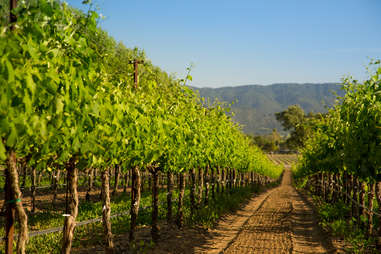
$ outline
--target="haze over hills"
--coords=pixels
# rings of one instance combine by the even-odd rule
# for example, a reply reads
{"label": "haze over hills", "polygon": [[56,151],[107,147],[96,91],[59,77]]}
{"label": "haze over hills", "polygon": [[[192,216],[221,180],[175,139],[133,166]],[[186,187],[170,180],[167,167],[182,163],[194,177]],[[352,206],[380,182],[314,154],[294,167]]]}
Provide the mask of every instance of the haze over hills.
{"label": "haze over hills", "polygon": [[274,113],[285,110],[290,105],[298,104],[303,108],[306,113],[311,112],[326,112],[328,107],[333,106],[337,94],[341,97],[344,93],[339,84],[333,83],[311,84],[281,83],[263,86],[264,85],[250,85],[234,87],[210,88],[199,88],[193,87],[191,88],[199,91],[201,97],[208,98],[212,101],[216,99],[229,103],[234,102],[232,106],[232,110],[235,114],[234,119],[244,126],[244,131],[249,134],[264,134],[269,133],[275,128],[282,133],[283,131],[282,127],[275,118]]}

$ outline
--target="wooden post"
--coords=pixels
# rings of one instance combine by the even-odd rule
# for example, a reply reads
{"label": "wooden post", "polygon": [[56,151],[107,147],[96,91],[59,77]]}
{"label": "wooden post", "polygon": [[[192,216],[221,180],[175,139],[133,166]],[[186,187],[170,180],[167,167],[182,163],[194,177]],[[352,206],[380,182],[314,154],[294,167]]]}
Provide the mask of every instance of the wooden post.
{"label": "wooden post", "polygon": [[138,64],[143,64],[144,62],[143,60],[139,60],[135,59],[135,60],[129,62],[129,63],[134,65],[134,84],[136,90],[138,86]]}
{"label": "wooden post", "polygon": [[16,14],[15,16],[12,12],[17,6],[17,0],[10,0],[9,4],[10,8],[10,14],[9,18],[11,26],[10,27],[11,30],[14,30],[15,28],[14,24],[17,20]]}

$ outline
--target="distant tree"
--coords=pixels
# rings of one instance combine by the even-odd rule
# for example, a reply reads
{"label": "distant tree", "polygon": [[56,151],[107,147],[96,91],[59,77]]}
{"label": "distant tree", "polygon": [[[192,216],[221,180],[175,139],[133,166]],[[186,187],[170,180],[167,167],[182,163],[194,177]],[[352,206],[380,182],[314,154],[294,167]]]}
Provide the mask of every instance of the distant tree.
{"label": "distant tree", "polygon": [[277,148],[278,150],[279,148],[279,146],[282,141],[282,137],[281,136],[278,132],[276,128],[274,128],[271,135],[275,145]]}
{"label": "distant tree", "polygon": [[290,105],[286,110],[281,112],[275,113],[276,119],[281,123],[285,130],[289,131],[295,129],[295,127],[302,123],[304,119],[305,114],[303,109],[298,105]]}
{"label": "distant tree", "polygon": [[279,146],[282,142],[282,138],[275,128],[272,132],[273,133],[265,135],[261,135],[253,136],[252,139],[253,139],[253,143],[259,147],[264,151],[267,152],[271,152],[279,150]]}
{"label": "distant tree", "polygon": [[289,131],[290,134],[286,141],[286,144],[289,149],[295,149],[297,150],[302,147],[309,134],[313,125],[315,119],[321,117],[321,113],[315,114],[310,112],[306,116],[303,109],[298,105],[291,105],[284,111],[276,113],[275,114],[276,119],[281,123],[285,131]]}

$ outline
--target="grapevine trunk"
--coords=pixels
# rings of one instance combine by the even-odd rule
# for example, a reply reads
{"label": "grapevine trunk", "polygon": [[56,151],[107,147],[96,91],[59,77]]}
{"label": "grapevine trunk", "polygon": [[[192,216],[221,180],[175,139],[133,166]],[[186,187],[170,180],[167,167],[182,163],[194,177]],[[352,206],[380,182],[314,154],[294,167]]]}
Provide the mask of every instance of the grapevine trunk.
{"label": "grapevine trunk", "polygon": [[102,215],[102,219],[104,231],[105,243],[105,253],[110,254],[114,253],[113,235],[112,234],[110,217],[111,215],[110,197],[109,178],[109,168],[106,168],[102,173],[102,200],[103,204]]}
{"label": "grapevine trunk", "polygon": [[158,208],[159,210],[158,203],[158,197],[159,183],[158,172],[157,168],[153,168],[151,171],[152,177],[152,220],[151,235],[154,242],[158,242],[159,238],[159,234],[158,217]]}
{"label": "grapevine trunk", "polygon": [[169,226],[172,222],[172,206],[173,184],[173,175],[172,173],[168,171],[167,174],[167,222]]}
{"label": "grapevine trunk", "polygon": [[63,231],[62,254],[69,254],[71,250],[72,243],[74,235],[74,231],[76,224],[75,220],[78,214],[78,194],[77,189],[78,175],[78,171],[75,164],[75,159],[73,156],[67,164],[67,179],[68,201],[67,199],[68,205],[68,214],[66,214]]}
{"label": "grapevine trunk", "polygon": [[132,180],[131,201],[131,219],[129,237],[129,241],[131,242],[135,240],[135,233],[137,224],[137,220],[139,209],[141,193],[141,182],[140,171],[137,165],[132,170]]}
{"label": "grapevine trunk", "polygon": [[183,205],[185,186],[185,181],[184,174],[183,172],[178,176],[180,176],[179,181],[179,194],[178,201],[177,220],[177,224],[178,228],[182,228],[183,224],[184,217],[183,212]]}

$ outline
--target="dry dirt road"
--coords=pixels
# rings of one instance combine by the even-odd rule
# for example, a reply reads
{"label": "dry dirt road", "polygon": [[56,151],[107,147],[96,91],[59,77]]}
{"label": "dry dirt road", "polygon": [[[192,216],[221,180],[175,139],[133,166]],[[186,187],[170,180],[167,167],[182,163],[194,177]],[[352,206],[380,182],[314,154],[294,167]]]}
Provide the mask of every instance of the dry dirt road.
{"label": "dry dirt road", "polygon": [[283,177],[281,185],[268,193],[263,201],[258,208],[247,220],[242,226],[237,234],[224,249],[222,253],[238,253],[242,254],[247,253],[313,253],[335,253],[336,251],[326,238],[324,240],[324,234],[318,226],[312,209],[306,201],[302,198],[291,184],[291,170],[286,170]]}

